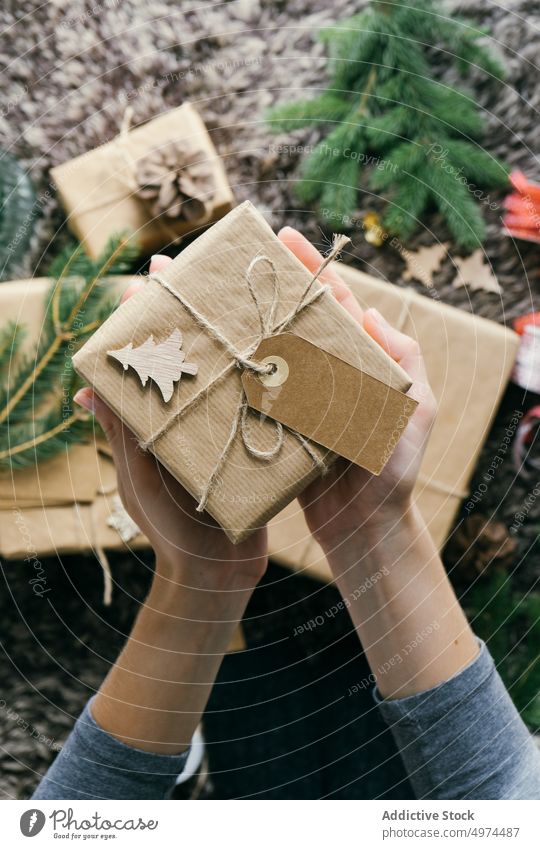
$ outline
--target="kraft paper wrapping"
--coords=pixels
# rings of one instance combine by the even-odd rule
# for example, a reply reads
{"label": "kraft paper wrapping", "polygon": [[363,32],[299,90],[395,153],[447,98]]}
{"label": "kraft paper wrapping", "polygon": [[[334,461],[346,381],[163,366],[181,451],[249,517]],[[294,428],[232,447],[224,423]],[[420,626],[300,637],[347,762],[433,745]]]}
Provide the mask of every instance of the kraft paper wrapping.
{"label": "kraft paper wrapping", "polygon": [[[376,279],[342,264],[338,269],[363,306],[376,306],[386,317],[417,338],[426,354],[426,361],[431,383],[439,402],[439,411],[422,468],[416,497],[436,543],[442,547],[454,520],[461,498],[466,494],[469,480],[499,401],[508,381],[518,344],[517,335],[501,326]],[[40,507],[26,508],[17,504],[18,482],[23,481],[22,495],[26,494],[26,473],[16,472],[8,486],[15,489],[13,501],[0,509],[0,553],[5,559],[27,557],[29,540],[38,554],[89,552],[96,546],[109,550],[125,548],[118,533],[106,523],[113,509],[112,497],[117,493],[113,462],[101,455],[100,474],[96,475],[97,462],[78,464],[79,475],[70,474],[71,463],[54,460],[56,471],[51,480],[45,463],[40,469],[40,486],[44,499]],[[269,544],[273,560],[318,579],[328,580],[331,574],[321,549],[309,535],[298,502],[294,501],[269,523]],[[43,302],[50,280],[42,278],[2,283],[0,287],[0,310],[6,321],[10,319],[24,321],[28,328],[28,334],[23,344],[30,349],[38,334],[43,314]],[[86,492],[87,484],[78,479],[94,481],[99,480],[92,503],[76,501],[81,486]],[[148,546],[142,535],[129,543],[130,547]],[[119,289],[127,284],[131,278],[118,279]],[[65,503],[57,507],[58,496]]]}
{"label": "kraft paper wrapping", "polygon": [[[500,400],[509,380],[520,341],[514,332],[496,323],[441,303],[428,295],[417,294],[411,289],[403,289],[341,264],[338,270],[364,308],[375,306],[387,320],[418,340],[423,352],[430,382],[438,402],[438,413],[428,444],[415,494],[421,512],[437,545],[442,548],[450,531],[461,501],[468,493],[468,485]],[[269,541],[271,556],[278,562],[322,580],[330,580],[330,570],[320,547],[310,536],[298,503],[294,502],[269,524]]]}
{"label": "kraft paper wrapping", "polygon": [[[171,293],[151,277],[141,291],[121,306],[74,356],[74,366],[133,431],[141,442],[147,442],[179,408],[208,385],[209,391],[149,447],[167,469],[199,501],[228,442],[241,395],[241,369],[233,368],[222,381],[211,383],[231,360],[231,354],[203,328]],[[287,318],[300,299],[313,276],[277,238],[268,224],[249,202],[243,203],[185,249],[159,276],[187,300],[240,351],[261,338],[261,318],[246,282],[246,271],[258,253],[270,260],[281,287],[275,323]],[[285,428],[283,445],[276,457],[266,462],[249,454],[242,439],[236,437],[207,500],[207,509],[235,543],[245,538],[254,529],[264,524],[304,489],[320,472],[301,442]],[[301,336],[404,393],[411,385],[408,377],[361,328],[327,291],[300,313],[287,331]],[[133,369],[126,370],[106,353],[132,343],[136,348],[153,335],[157,343],[167,338],[177,328],[181,329],[186,360],[199,366],[197,377],[182,376],[168,405],[163,403],[159,390],[151,379],[144,388]],[[262,310],[270,308],[275,278],[268,262],[259,264],[252,280]],[[274,421],[249,413],[249,428],[258,448],[265,450],[276,442]],[[310,442],[321,459],[329,453]],[[321,288],[316,280],[311,289]]]}
{"label": "kraft paper wrapping", "polygon": [[[126,231],[132,235],[144,253],[159,249],[198,227],[214,222],[231,209],[234,199],[220,158],[201,118],[191,104],[187,103],[119,136],[110,142],[52,169],[51,173],[63,205],[68,214],[68,224],[92,258],[99,256],[111,236]],[[214,173],[215,187],[210,211],[206,218],[198,222],[160,217],[153,220],[147,205],[134,194],[134,175],[136,162],[157,146],[165,145],[171,141],[183,141],[194,149],[205,153]]]}
{"label": "kraft paper wrapping", "polygon": [[[36,467],[0,473],[0,554],[7,559],[20,559],[35,554],[41,556],[87,552],[99,549],[119,550],[125,547],[117,531],[106,524],[115,508],[114,497],[117,493],[116,476],[112,460],[92,445],[73,445],[68,451]],[[3,321],[11,320],[22,324],[27,330],[21,346],[21,356],[33,350],[38,339],[43,319],[45,300],[51,281],[48,277],[5,282],[0,287],[0,312]],[[131,281],[132,277],[110,277],[110,284],[119,294]],[[146,539],[141,534],[129,542],[131,547],[148,546]]]}

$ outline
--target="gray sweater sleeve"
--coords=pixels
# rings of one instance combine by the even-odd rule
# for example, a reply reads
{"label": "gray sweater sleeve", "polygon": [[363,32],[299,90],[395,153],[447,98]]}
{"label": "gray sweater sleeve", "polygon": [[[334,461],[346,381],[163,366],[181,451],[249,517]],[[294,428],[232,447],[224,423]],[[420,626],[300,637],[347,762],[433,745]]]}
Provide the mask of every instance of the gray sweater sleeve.
{"label": "gray sweater sleeve", "polygon": [[89,799],[160,799],[167,798],[175,783],[175,779],[183,770],[187,757],[187,752],[177,755],[162,755],[150,753],[128,746],[105,732],[91,716],[91,700],[85,707],[64,747],[34,792],[32,799],[68,800]]}
{"label": "gray sweater sleeve", "polygon": [[480,654],[472,663],[453,678],[428,691],[399,700],[381,700],[375,691],[375,697],[385,720],[392,730],[417,798],[426,799],[540,799],[540,751],[521,719],[496,670],[492,657],[484,644],[480,642]]}
{"label": "gray sweater sleeve", "polygon": [[[417,797],[431,799],[540,799],[540,753],[510,699],[485,645],[481,644],[480,654],[469,666],[450,680],[428,691],[400,700],[382,700],[375,695],[382,714],[392,730]],[[102,730],[93,719],[90,710],[91,701],[80,716],[64,748],[35,791],[33,799],[153,799],[166,798],[185,764],[187,753],[171,756],[148,753],[123,744]]]}

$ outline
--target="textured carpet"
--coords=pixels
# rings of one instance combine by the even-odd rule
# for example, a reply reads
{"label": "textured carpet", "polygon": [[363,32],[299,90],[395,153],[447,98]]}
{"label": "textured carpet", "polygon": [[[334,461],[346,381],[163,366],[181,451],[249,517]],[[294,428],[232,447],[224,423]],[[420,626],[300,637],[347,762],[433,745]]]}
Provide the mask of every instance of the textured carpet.
{"label": "textured carpet", "polygon": [[[107,2],[7,0],[0,11],[3,36],[0,45],[1,89],[0,142],[27,165],[38,191],[37,229],[23,274],[42,271],[65,239],[63,217],[50,184],[49,168],[106,141],[117,133],[127,103],[133,107],[137,123],[190,99],[201,112],[224,159],[237,199],[249,198],[267,213],[274,227],[292,223],[320,244],[327,238],[311,213],[297,209],[292,191],[298,154],[277,151],[281,143],[308,145],[318,140],[314,130],[273,137],[263,119],[265,108],[292,93],[320,86],[325,80],[323,52],[315,37],[320,27],[361,9],[366,3],[322,0],[242,0],[221,4],[180,0],[111,0]],[[8,636],[0,663],[0,746],[0,793],[7,797],[27,795],[67,732],[88,694],[96,687],[119,646],[137,603],[124,602],[105,614],[108,626],[103,628],[99,581],[93,560],[66,560],[45,563],[55,590],[52,608],[29,594],[25,564],[5,566],[0,605],[2,628]],[[486,149],[533,178],[539,179],[538,142],[540,19],[537,2],[474,2],[452,3],[472,25],[487,25],[508,69],[504,85],[491,85],[472,69],[466,79],[486,117]],[[532,308],[539,290],[540,247],[514,242],[501,234],[500,209],[487,210],[488,234],[485,250],[503,289],[502,297],[450,287],[455,272],[450,256],[434,281],[442,300],[501,322]],[[401,286],[403,262],[389,244],[379,250],[368,245],[360,230],[352,232],[353,246],[344,260]],[[507,465],[493,482],[485,506],[507,521],[524,499],[528,488],[514,481]],[[148,572],[132,559],[119,559],[116,574],[129,593],[141,598]],[[519,554],[529,553],[519,568],[529,586],[537,572],[530,556],[539,509],[533,508],[521,537]],[[478,470],[480,476],[503,432],[506,414],[529,401],[521,395],[507,399]],[[430,244],[434,237],[425,231],[409,241],[408,248]],[[382,208],[382,202],[361,194],[358,209]],[[436,237],[444,240],[448,235],[438,217],[428,223]]]}

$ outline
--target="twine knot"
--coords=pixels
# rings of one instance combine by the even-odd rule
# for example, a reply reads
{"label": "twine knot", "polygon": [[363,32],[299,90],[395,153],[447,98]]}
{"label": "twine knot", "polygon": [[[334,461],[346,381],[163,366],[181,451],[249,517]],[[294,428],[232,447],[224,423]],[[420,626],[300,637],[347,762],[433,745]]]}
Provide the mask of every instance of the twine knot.
{"label": "twine knot", "polygon": [[[279,277],[274,262],[263,254],[257,254],[250,262],[245,273],[245,283],[256,308],[260,326],[258,337],[246,350],[241,351],[213,324],[178,291],[157,272],[149,276],[179,301],[192,318],[207,334],[220,343],[231,356],[231,362],[206,386],[169,417],[161,427],[145,441],[138,443],[143,450],[148,450],[189,410],[196,406],[205,394],[235,367],[241,368],[260,375],[272,373],[274,366],[255,361],[252,357],[263,339],[281,333],[291,325],[300,313],[330,290],[330,286],[326,284],[313,291],[312,285],[349,240],[345,235],[335,235],[331,249],[307,284],[298,302],[285,319],[276,324],[276,315],[279,304],[280,288]],[[273,445],[266,450],[258,449],[251,441],[248,422],[249,405],[242,387],[226,443],[202,491],[197,509],[201,513],[205,508],[214,483],[227,459],[238,432],[247,452],[255,458],[266,461],[274,459],[280,453],[284,440],[284,429],[281,423],[273,421],[275,428],[275,439]],[[268,310],[264,310],[257,293],[254,281],[254,272],[260,263],[267,263],[271,269],[272,295]],[[324,473],[327,469],[326,464],[318,455],[308,440],[294,430],[287,428],[310,457],[313,463]]]}

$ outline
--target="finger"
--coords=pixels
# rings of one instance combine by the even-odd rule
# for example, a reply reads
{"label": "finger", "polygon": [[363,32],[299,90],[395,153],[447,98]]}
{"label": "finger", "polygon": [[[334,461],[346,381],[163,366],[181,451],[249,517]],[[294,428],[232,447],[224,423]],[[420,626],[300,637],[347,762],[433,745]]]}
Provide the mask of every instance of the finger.
{"label": "finger", "polygon": [[415,340],[391,326],[376,309],[370,308],[364,314],[364,328],[373,339],[398,363],[403,367],[414,383],[427,384],[428,382],[424,361],[420,347]]}
{"label": "finger", "polygon": [[[278,237],[305,266],[313,273],[317,271],[324,258],[320,252],[300,233],[292,227],[284,227],[278,232]],[[324,270],[320,276],[321,281],[330,284],[334,295],[338,301],[358,322],[362,323],[363,317],[363,311],[348,286],[334,269],[330,266]]]}
{"label": "finger", "polygon": [[157,272],[163,270],[172,262],[172,258],[165,255],[161,255],[152,255],[149,268],[150,273]]}
{"label": "finger", "polygon": [[118,476],[126,487],[131,483],[132,476],[137,470],[142,471],[141,465],[155,466],[155,462],[153,457],[140,451],[136,437],[122,422],[115,414],[88,386],[75,393],[73,401],[95,416],[101,427],[110,446]]}
{"label": "finger", "polygon": [[[153,255],[150,264],[149,269],[150,273],[162,270],[173,260],[169,257],[164,255]],[[126,301],[140,290],[144,284],[142,280],[135,280],[126,289],[121,298],[121,304]]]}
{"label": "finger", "polygon": [[143,285],[143,281],[134,281],[128,286],[122,295],[120,303],[123,303],[135,294],[141,289]]}

